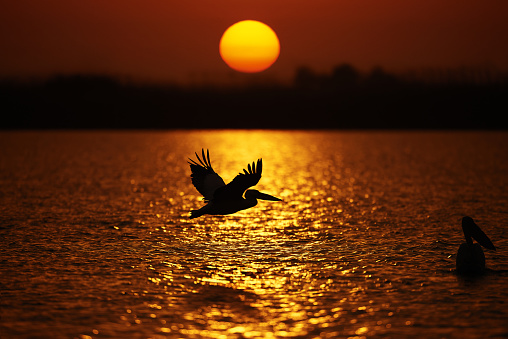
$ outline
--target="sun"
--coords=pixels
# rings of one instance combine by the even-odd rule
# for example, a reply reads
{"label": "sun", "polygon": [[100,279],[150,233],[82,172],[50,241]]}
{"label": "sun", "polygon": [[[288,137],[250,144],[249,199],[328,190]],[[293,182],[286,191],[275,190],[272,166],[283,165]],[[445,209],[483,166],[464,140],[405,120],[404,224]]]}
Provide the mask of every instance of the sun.
{"label": "sun", "polygon": [[272,29],[267,25],[261,22],[253,20],[244,20],[234,24],[227,29],[222,36],[219,46],[220,55],[226,64],[233,69],[241,72],[254,73],[263,71],[270,67],[277,59],[280,53],[280,45],[278,37]]}

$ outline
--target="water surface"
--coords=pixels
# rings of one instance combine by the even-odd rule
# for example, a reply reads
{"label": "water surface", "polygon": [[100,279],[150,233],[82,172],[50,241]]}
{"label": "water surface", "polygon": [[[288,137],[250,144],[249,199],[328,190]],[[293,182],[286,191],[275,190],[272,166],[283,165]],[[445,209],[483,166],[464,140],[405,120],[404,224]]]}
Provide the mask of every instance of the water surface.
{"label": "water surface", "polygon": [[[0,337],[30,338],[256,338],[369,337],[404,338],[409,336],[479,338],[508,336],[508,238],[505,231],[508,224],[508,132],[342,132],[254,131],[92,132],[56,132],[1,132],[0,141],[2,156],[0,164]],[[188,219],[189,211],[203,204],[189,177],[190,170],[186,160],[203,147],[209,148],[214,169],[228,182],[249,163],[263,157],[263,176],[256,188],[282,198],[284,202],[261,202],[254,208],[229,216]],[[498,248],[497,252],[486,250],[488,273],[480,277],[462,277],[455,274],[455,254],[463,238],[459,220],[465,215],[473,217]]]}

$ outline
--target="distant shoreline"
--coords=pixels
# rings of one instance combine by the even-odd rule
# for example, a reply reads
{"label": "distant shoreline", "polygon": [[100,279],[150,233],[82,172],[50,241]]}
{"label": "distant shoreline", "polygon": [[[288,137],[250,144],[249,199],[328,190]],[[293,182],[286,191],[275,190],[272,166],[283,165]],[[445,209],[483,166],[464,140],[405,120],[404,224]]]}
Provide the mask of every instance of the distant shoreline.
{"label": "distant shoreline", "polygon": [[0,81],[0,105],[4,118],[0,125],[2,130],[17,129],[457,129],[472,129],[503,130],[508,128],[504,118],[508,109],[508,78],[501,77],[490,80],[484,75],[475,80],[475,76],[457,76],[432,82],[422,79],[402,79],[379,70],[364,76],[348,65],[343,65],[328,75],[317,75],[305,68],[299,70],[292,85],[259,84],[235,88],[213,87],[186,87],[125,83],[109,77],[76,75],[55,77],[44,81],[30,82]]}

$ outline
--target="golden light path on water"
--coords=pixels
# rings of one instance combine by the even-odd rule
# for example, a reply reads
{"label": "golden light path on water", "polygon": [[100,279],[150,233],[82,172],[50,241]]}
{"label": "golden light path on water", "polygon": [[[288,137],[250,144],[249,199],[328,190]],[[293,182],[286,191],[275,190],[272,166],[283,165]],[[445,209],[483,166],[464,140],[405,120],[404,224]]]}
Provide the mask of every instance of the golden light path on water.
{"label": "golden light path on water", "polygon": [[[173,261],[171,254],[155,267],[151,267],[157,274],[150,278],[151,282],[167,289],[167,295],[154,308],[170,308],[173,315],[178,314],[181,322],[161,321],[160,333],[206,338],[309,337],[363,336],[392,327],[389,315],[380,321],[373,316],[378,312],[393,314],[397,310],[391,310],[389,300],[381,303],[364,297],[369,285],[384,286],[384,292],[389,293],[390,287],[384,278],[373,278],[360,258],[350,256],[356,252],[350,243],[347,206],[355,203],[359,194],[353,190],[354,176],[349,168],[342,168],[340,150],[315,163],[320,140],[309,142],[307,134],[279,134],[259,131],[255,132],[238,132],[196,133],[193,145],[187,145],[189,157],[202,148],[209,148],[213,167],[227,183],[248,164],[263,157],[263,176],[256,189],[283,198],[283,203],[261,202],[255,208],[225,217],[206,216],[193,220],[186,219],[188,211],[201,206],[199,193],[187,183],[178,194],[184,202],[178,212],[183,212],[179,221],[170,225],[160,225],[154,232],[171,233],[178,247],[186,249],[187,253],[178,253]],[[361,199],[368,199],[369,193],[361,192]],[[411,320],[405,320],[404,325],[411,325]],[[370,207],[372,212],[377,208],[375,204]],[[188,258],[182,263],[182,254]]]}

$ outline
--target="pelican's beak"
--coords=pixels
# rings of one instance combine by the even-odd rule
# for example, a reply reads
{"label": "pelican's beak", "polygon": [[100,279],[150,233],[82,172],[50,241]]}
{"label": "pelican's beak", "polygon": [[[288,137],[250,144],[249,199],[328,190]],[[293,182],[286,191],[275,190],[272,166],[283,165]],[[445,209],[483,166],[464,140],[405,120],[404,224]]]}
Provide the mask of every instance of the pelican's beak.
{"label": "pelican's beak", "polygon": [[258,194],[256,195],[258,199],[272,201],[281,201],[283,200],[278,198],[264,193],[258,192]]}
{"label": "pelican's beak", "polygon": [[496,250],[496,248],[488,237],[473,220],[472,218],[468,217],[464,217],[462,221],[462,227],[465,235],[468,235],[475,239],[479,244],[488,249]]}

